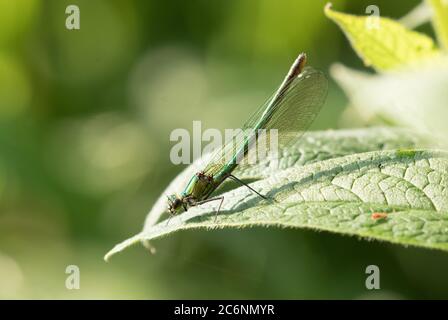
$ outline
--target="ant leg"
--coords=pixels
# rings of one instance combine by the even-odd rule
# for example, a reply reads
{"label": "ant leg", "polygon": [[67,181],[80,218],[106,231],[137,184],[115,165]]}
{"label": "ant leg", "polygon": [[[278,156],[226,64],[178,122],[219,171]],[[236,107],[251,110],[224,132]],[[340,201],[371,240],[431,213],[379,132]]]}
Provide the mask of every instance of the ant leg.
{"label": "ant leg", "polygon": [[269,199],[265,196],[261,194],[255,190],[247,184],[236,177],[232,175],[229,175],[229,179],[230,178],[235,181],[239,183],[244,186],[245,186],[253,192],[262,198],[266,200],[268,200]]}

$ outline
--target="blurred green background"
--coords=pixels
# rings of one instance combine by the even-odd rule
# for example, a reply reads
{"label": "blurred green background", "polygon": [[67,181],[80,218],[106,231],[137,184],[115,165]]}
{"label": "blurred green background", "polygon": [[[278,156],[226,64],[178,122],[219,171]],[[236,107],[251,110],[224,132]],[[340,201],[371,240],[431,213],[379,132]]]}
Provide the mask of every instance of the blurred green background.
{"label": "blurred green background", "polygon": [[[326,72],[332,63],[338,61],[355,68],[365,69],[338,28],[323,15],[324,1],[225,0],[151,1],[0,0],[0,298],[135,298],[139,299],[202,298],[448,298],[448,255],[440,252],[409,248],[312,231],[257,228],[244,230],[196,231],[181,232],[155,242],[158,254],[152,255],[138,245],[104,263],[103,256],[113,245],[141,230],[146,213],[165,187],[183,168],[169,162],[169,133],[176,128],[191,128],[193,120],[200,120],[209,128],[234,128],[271,94],[298,53],[307,51],[310,64]],[[341,90],[332,82],[327,103],[312,129],[338,128],[347,102]],[[417,5],[418,1],[377,1],[382,15],[399,18]],[[372,263],[381,268],[381,290],[369,291],[365,288],[365,268]],[[79,5],[81,15],[81,30],[65,29],[65,8],[70,4]],[[335,9],[363,15],[370,1],[333,1]],[[81,290],[67,290],[65,268],[72,264],[79,266],[81,273]],[[433,34],[428,24],[419,30]]]}

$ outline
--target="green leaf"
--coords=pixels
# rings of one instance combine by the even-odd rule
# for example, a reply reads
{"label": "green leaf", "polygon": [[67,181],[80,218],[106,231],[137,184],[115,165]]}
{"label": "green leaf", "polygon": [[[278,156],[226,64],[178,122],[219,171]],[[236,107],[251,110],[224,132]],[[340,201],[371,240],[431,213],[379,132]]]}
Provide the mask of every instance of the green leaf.
{"label": "green leaf", "polygon": [[[236,176],[243,180],[257,180],[265,178],[278,171],[294,166],[306,164],[321,161],[354,153],[358,153],[384,149],[407,148],[412,148],[425,145],[423,138],[408,130],[393,128],[381,128],[376,128],[353,130],[348,130],[307,132],[300,140],[286,150],[282,150],[279,161],[272,161],[272,158],[268,157],[255,165],[249,165],[238,167],[234,172]],[[162,193],[147,216],[144,229],[148,228],[158,222],[160,218],[166,211],[166,195],[174,194],[182,192],[185,185],[192,176],[201,169],[201,163],[207,163],[207,154],[203,159],[199,159],[189,166],[174,179]]]}
{"label": "green leaf", "polygon": [[429,0],[429,4],[430,4],[433,10],[434,14],[433,23],[436,34],[440,44],[445,50],[448,49],[448,1],[444,0]]}
{"label": "green leaf", "polygon": [[[225,199],[222,211],[215,222],[214,205],[191,209],[187,212],[171,219],[168,225],[165,221],[155,225],[166,208],[166,199],[162,196],[149,214],[143,231],[115,247],[106,255],[106,259],[130,245],[164,235],[177,230],[200,227],[224,227],[228,226],[241,227],[249,225],[277,225],[301,227],[310,227],[338,232],[372,236],[364,233],[363,229],[358,230],[354,227],[338,229],[335,225],[331,226],[331,220],[346,219],[348,215],[358,216],[362,214],[365,218],[374,211],[384,212],[412,210],[431,210],[431,206],[411,206],[403,193],[421,198],[416,204],[425,203],[425,198],[417,194],[414,187],[401,181],[399,176],[395,179],[386,177],[388,172],[398,175],[406,166],[410,168],[414,163],[409,159],[416,159],[421,155],[427,158],[433,157],[435,161],[441,161],[439,154],[435,153],[383,151],[400,147],[409,148],[422,144],[424,140],[407,131],[399,129],[371,128],[373,129],[309,132],[296,144],[281,153],[281,160],[273,166],[273,162],[267,160],[253,166],[239,169],[235,174],[242,179],[254,179],[259,181],[252,185],[277,201],[275,202],[262,202],[245,188],[238,188],[224,193]],[[170,194],[175,187],[183,187],[186,181],[196,169],[193,165],[180,174],[165,192]],[[329,220],[316,218],[325,212],[330,213]],[[312,215],[316,220],[309,224],[305,223],[307,215]],[[400,197],[395,199],[392,191],[396,189]],[[353,183],[354,190],[349,190],[348,183]],[[424,161],[420,161],[418,166],[425,165]],[[381,178],[389,181],[385,185]],[[365,195],[360,194],[362,190],[366,191]]]}
{"label": "green leaf", "polygon": [[333,11],[330,4],[325,7],[325,14],[340,27],[347,37],[354,49],[367,66],[371,66],[378,71],[385,71],[395,69],[406,66],[418,64],[425,60],[439,55],[439,52],[431,38],[423,34],[413,31],[407,29],[402,25],[388,18],[368,16],[357,16]]}
{"label": "green leaf", "polygon": [[[238,188],[224,194],[225,199],[222,211],[216,216],[216,204],[209,203],[203,206],[191,208],[189,211],[155,225],[113,249],[105,258],[135,242],[154,239],[181,230],[201,228],[212,228],[260,226],[274,226],[316,229],[388,241],[405,245],[411,245],[448,250],[448,153],[437,151],[409,150],[386,150],[350,155],[283,170],[271,177],[252,184],[253,188],[269,196],[270,200],[262,200],[245,187]],[[380,219],[372,218],[373,213],[386,213],[387,217]]]}

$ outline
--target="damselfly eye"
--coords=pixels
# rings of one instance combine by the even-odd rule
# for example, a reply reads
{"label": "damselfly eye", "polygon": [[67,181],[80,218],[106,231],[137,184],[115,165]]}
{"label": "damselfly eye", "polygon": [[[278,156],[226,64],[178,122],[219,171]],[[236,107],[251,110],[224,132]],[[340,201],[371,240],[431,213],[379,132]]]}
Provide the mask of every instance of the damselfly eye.
{"label": "damselfly eye", "polygon": [[182,206],[182,200],[180,198],[176,197],[173,197],[169,199],[169,211],[174,212],[176,212],[177,209]]}
{"label": "damselfly eye", "polygon": [[174,200],[172,205],[174,209],[175,209],[181,206],[182,202],[179,198],[177,198]]}

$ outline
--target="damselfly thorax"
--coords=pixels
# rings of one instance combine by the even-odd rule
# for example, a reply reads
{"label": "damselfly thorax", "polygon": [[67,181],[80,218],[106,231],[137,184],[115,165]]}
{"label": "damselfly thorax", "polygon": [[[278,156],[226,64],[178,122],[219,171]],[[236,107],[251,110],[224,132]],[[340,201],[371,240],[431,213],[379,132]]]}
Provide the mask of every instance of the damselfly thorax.
{"label": "damselfly thorax", "polygon": [[[179,195],[172,195],[168,197],[169,203],[169,208],[170,213],[175,214],[183,211],[187,211],[191,207],[196,206],[200,203],[208,202],[207,200],[213,192],[221,183],[227,177],[223,176],[218,179],[215,178],[211,175],[207,175],[202,171],[198,172],[192,177],[182,193]],[[212,202],[212,199],[208,200]]]}

